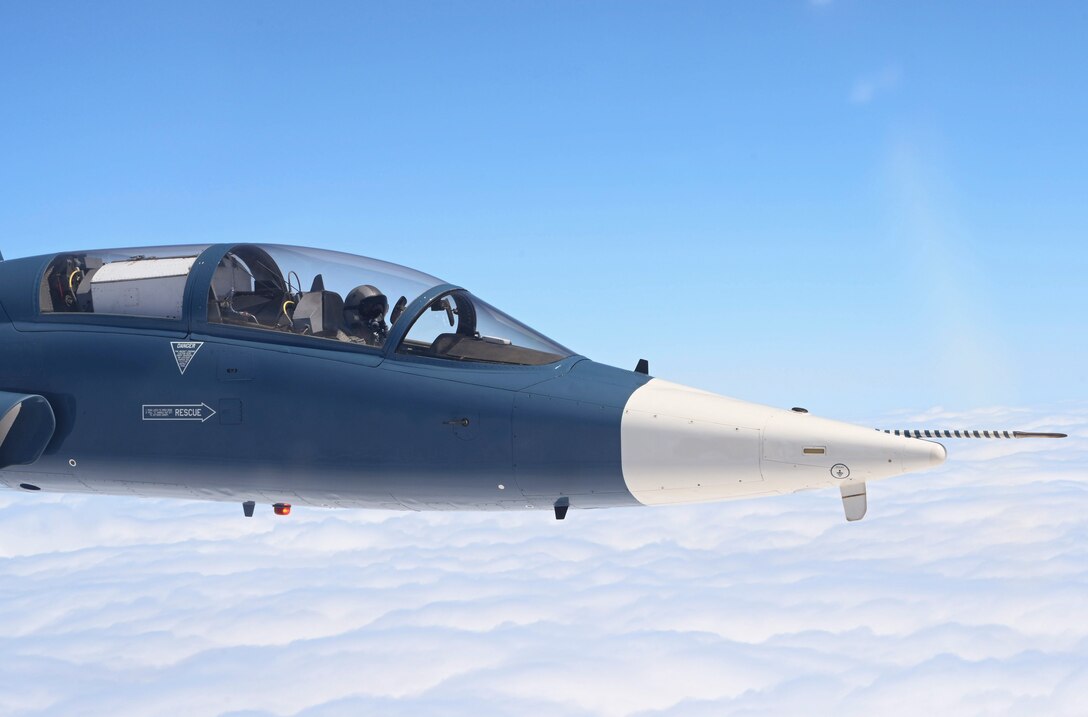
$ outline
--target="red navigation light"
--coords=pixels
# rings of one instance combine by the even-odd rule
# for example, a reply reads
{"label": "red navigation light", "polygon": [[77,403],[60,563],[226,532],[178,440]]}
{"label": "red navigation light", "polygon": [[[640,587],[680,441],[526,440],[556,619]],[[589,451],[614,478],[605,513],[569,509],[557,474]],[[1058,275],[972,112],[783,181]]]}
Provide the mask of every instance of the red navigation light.
{"label": "red navigation light", "polygon": [[289,515],[291,511],[291,505],[286,503],[277,503],[273,505],[274,513],[281,516]]}

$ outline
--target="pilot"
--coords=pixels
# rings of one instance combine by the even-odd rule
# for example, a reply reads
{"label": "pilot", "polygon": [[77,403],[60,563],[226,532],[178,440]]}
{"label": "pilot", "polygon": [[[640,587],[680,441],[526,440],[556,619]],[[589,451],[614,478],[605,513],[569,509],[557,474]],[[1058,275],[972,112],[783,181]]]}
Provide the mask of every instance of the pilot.
{"label": "pilot", "polygon": [[350,335],[363,340],[367,345],[380,346],[384,344],[388,333],[388,326],[385,321],[385,316],[388,311],[387,297],[372,285],[360,285],[349,292],[344,303],[344,314],[346,330]]}

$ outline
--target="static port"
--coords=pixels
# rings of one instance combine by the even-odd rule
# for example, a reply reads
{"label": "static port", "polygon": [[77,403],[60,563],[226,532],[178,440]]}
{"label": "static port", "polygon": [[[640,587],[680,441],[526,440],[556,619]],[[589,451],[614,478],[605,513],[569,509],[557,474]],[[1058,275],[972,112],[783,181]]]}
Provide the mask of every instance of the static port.
{"label": "static port", "polygon": [[32,484],[26,483],[21,483],[19,487],[25,490],[32,491],[39,491],[40,487]]}

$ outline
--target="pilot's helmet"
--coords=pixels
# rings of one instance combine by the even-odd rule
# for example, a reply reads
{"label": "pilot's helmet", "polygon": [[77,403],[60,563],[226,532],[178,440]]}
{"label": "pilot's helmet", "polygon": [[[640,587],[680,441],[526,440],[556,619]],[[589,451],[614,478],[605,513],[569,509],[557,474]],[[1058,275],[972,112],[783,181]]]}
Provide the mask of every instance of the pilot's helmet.
{"label": "pilot's helmet", "polygon": [[365,323],[370,321],[383,319],[388,310],[388,304],[386,296],[375,287],[371,285],[360,285],[349,292],[344,303],[346,317],[349,322],[358,322]]}

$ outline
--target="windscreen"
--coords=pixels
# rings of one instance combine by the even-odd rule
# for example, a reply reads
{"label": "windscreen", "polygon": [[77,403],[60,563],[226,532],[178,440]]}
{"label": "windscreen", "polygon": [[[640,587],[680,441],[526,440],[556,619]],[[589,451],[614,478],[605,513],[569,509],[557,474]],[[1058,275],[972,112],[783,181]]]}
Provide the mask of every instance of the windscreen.
{"label": "windscreen", "polygon": [[516,365],[542,365],[554,363],[574,353],[478,298],[463,290],[455,290],[433,300],[412,326],[398,349],[400,354],[459,361]]}

